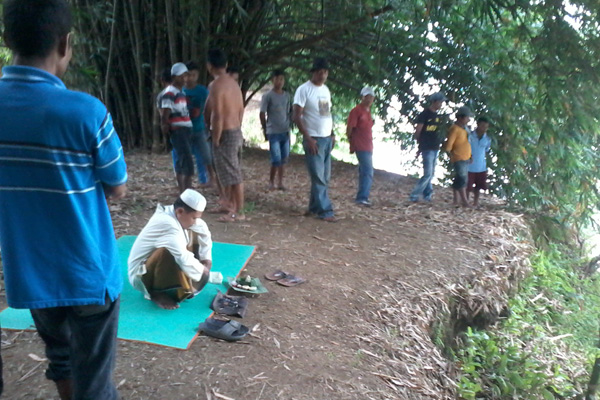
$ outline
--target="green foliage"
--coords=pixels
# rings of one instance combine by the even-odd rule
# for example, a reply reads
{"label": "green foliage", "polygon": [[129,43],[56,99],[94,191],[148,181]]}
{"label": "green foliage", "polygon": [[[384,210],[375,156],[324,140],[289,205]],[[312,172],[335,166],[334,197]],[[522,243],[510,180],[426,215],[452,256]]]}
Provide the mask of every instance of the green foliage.
{"label": "green foliage", "polygon": [[572,269],[573,260],[565,257],[556,249],[534,255],[532,260],[533,272],[522,284],[519,293],[509,302],[511,314],[509,318],[488,332],[468,329],[463,347],[455,354],[460,373],[458,384],[460,396],[464,399],[539,399],[570,398],[581,393],[588,377],[580,372],[583,368],[589,370],[598,352],[596,347],[600,309],[600,283],[593,279],[583,279]]}
{"label": "green foliage", "polygon": [[153,95],[157,92],[156,77],[161,69],[177,61],[195,59],[203,68],[206,50],[214,45],[223,48],[230,54],[230,62],[241,69],[241,87],[248,101],[266,83],[271,69],[284,68],[288,73],[288,90],[292,91],[307,79],[313,56],[327,56],[331,65],[329,80],[337,122],[344,121],[351,107],[357,103],[358,92],[365,83],[375,87],[378,95],[374,110],[388,122],[385,130],[405,147],[413,146],[410,123],[421,109],[426,95],[439,88],[452,100],[443,112],[452,118],[453,107],[464,103],[472,107],[477,115],[486,114],[494,121],[490,132],[494,139],[491,180],[493,191],[510,202],[576,225],[588,222],[600,197],[595,179],[600,175],[599,139],[600,55],[599,2],[583,0],[544,2],[529,0],[462,0],[364,1],[332,0],[327,2],[312,0],[223,1],[195,0],[176,2],[170,0],[118,2],[92,2],[73,0],[77,14],[76,30],[80,39],[77,50],[83,53],[77,71],[88,71],[76,83],[89,86],[107,102],[126,147],[155,147],[160,138],[150,125]]}

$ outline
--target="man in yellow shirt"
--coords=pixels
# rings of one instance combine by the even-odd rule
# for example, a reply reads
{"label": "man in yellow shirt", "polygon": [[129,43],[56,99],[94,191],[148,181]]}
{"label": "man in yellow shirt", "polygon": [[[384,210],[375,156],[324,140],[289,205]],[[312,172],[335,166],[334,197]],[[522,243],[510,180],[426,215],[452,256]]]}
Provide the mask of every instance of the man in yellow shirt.
{"label": "man in yellow shirt", "polygon": [[471,111],[468,107],[464,106],[458,109],[456,115],[456,122],[449,128],[447,139],[443,149],[450,154],[450,160],[454,169],[453,194],[453,205],[458,206],[458,197],[460,197],[460,202],[463,207],[470,207],[467,200],[466,191],[468,172],[468,168],[471,158],[471,147],[468,138],[468,134],[466,127],[472,115]]}

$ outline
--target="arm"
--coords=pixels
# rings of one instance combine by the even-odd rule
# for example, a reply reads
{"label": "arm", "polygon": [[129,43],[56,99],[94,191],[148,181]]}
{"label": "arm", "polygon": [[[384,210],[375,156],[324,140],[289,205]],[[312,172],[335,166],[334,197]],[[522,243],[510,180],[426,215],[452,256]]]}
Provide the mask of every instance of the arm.
{"label": "arm", "polygon": [[300,132],[303,136],[304,140],[307,145],[310,154],[318,154],[318,149],[316,140],[310,136],[305,127],[303,121],[301,117],[303,112],[303,107],[302,107],[294,103],[293,108],[293,122],[297,125]]}
{"label": "arm", "polygon": [[445,151],[449,153],[452,151],[456,137],[456,130],[451,128],[448,134],[447,140],[446,141],[443,147]]}
{"label": "arm", "polygon": [[123,198],[126,194],[127,190],[126,184],[119,185],[117,186],[110,186],[106,184],[103,183],[103,187],[105,194],[106,199],[118,200]]}
{"label": "arm", "polygon": [[166,108],[161,108],[160,111],[161,128],[161,132],[166,136],[169,134],[170,126],[169,122],[169,118],[171,111],[170,109]]}
{"label": "arm", "polygon": [[419,141],[424,125],[423,123],[417,123],[416,126],[414,136],[416,141]]}
{"label": "arm", "polygon": [[169,225],[166,232],[156,241],[155,248],[166,248],[168,252],[172,255],[179,268],[191,279],[195,281],[200,281],[205,271],[205,265],[195,258],[194,254],[187,249],[187,242],[184,233],[180,226]]}
{"label": "arm", "polygon": [[350,145],[350,154],[353,154],[355,151],[352,138],[354,133],[355,133],[357,125],[357,116],[354,108],[350,113],[348,117],[346,134]]}
{"label": "arm", "polygon": [[261,111],[259,114],[261,125],[263,130],[263,134],[266,141],[268,139],[266,131],[267,127],[266,126],[267,121],[266,118],[266,113]]}

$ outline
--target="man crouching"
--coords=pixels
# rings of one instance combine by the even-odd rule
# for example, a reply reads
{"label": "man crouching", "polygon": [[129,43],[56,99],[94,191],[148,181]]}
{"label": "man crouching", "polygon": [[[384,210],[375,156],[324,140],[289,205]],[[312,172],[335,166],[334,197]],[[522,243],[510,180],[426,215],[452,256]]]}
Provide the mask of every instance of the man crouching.
{"label": "man crouching", "polygon": [[163,206],[159,204],[154,214],[134,242],[128,260],[128,273],[130,283],[137,289],[163,309],[177,309],[181,301],[192,297],[204,287],[209,279],[212,262],[212,244],[211,235],[207,225],[201,218],[206,205],[206,200],[199,192],[187,188],[172,206]]}

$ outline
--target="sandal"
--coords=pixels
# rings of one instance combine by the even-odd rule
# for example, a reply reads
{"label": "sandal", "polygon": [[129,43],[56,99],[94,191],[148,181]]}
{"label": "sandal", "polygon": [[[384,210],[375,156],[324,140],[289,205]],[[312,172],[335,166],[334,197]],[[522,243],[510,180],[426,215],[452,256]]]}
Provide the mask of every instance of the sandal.
{"label": "sandal", "polygon": [[306,282],[306,280],[300,277],[299,277],[292,275],[288,275],[288,276],[284,278],[277,281],[277,283],[283,286],[290,287],[296,286],[302,283]]}
{"label": "sandal", "polygon": [[249,332],[249,328],[243,325],[237,321],[231,320],[228,321],[211,318],[207,318],[204,322],[199,325],[198,332],[201,332],[208,336],[209,336],[228,341],[237,341],[245,337]]}
{"label": "sandal", "polygon": [[272,281],[276,281],[292,276],[286,272],[279,270],[277,270],[272,272],[265,274],[265,278],[268,280]]}

